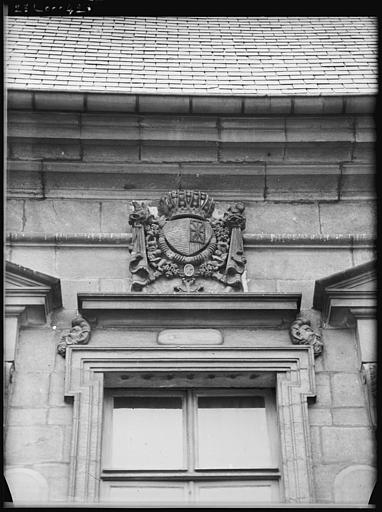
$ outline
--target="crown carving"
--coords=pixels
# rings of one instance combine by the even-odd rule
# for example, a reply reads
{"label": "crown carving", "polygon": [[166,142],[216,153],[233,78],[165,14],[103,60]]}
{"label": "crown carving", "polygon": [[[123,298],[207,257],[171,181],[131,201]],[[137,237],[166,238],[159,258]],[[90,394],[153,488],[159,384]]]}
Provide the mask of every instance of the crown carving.
{"label": "crown carving", "polygon": [[180,218],[187,216],[191,216],[202,219],[208,219],[212,214],[215,207],[214,201],[205,192],[189,190],[173,190],[162,197],[159,202],[158,213],[170,219]]}

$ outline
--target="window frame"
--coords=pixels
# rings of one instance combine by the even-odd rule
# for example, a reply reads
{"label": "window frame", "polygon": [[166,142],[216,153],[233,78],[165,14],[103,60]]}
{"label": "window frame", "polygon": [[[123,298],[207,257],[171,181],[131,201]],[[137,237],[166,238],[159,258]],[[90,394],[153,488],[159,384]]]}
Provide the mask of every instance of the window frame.
{"label": "window frame", "polygon": [[152,372],[162,374],[166,372],[173,374],[188,372],[207,375],[212,371],[217,375],[252,372],[258,375],[273,375],[276,380],[276,403],[280,438],[282,495],[279,501],[289,503],[314,503],[314,492],[310,434],[308,415],[308,399],[315,399],[314,355],[311,346],[292,345],[280,347],[189,347],[180,349],[176,347],[108,346],[69,346],[66,357],[65,397],[74,402],[69,479],[69,496],[71,501],[77,503],[98,503],[100,498],[101,452],[101,443],[103,423],[103,398],[105,383],[117,376],[121,379],[126,372],[145,373]]}

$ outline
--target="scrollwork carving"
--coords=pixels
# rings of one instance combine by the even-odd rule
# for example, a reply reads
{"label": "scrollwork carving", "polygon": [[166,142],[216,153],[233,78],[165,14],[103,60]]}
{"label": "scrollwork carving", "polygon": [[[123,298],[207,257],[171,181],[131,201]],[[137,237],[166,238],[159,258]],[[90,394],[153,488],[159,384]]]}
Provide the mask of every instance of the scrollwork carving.
{"label": "scrollwork carving", "polygon": [[67,334],[62,336],[60,341],[57,347],[57,351],[61,356],[65,357],[66,353],[66,350],[69,345],[76,345],[80,344],[83,345],[88,343],[90,339],[91,333],[91,328],[89,323],[80,315],[77,315],[72,321],[72,326],[70,332]]}

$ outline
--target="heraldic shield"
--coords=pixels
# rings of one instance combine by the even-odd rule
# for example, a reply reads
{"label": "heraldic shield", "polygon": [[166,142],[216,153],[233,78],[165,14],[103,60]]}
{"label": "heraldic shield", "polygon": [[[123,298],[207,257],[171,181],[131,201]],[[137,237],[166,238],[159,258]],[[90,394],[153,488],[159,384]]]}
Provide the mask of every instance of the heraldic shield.
{"label": "heraldic shield", "polygon": [[155,217],[144,203],[133,202],[134,212],[130,214],[129,222],[133,228],[133,245],[129,268],[133,277],[132,290],[139,291],[152,282],[161,277],[169,279],[174,278],[180,279],[184,286],[174,286],[174,291],[189,292],[202,291],[203,287],[192,290],[191,285],[199,278],[216,280],[232,288],[242,289],[241,276],[245,268],[245,259],[241,232],[245,227],[244,206],[241,202],[229,208],[222,218],[212,217],[215,205],[213,200],[204,192],[189,190],[176,190],[168,193],[159,200],[158,217]]}
{"label": "heraldic shield", "polygon": [[188,217],[179,219],[171,220],[166,222],[163,228],[164,237],[170,248],[181,255],[190,256],[197,254],[207,247],[213,236],[213,230],[210,224],[206,221]]}

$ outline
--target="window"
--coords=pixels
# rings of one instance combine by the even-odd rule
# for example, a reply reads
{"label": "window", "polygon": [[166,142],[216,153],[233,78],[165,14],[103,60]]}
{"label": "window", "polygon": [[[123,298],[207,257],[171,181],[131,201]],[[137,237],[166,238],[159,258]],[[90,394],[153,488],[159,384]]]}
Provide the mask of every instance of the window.
{"label": "window", "polygon": [[278,502],[279,452],[274,393],[272,389],[217,389],[193,388],[191,389],[158,390],[108,389],[105,393],[102,478],[101,501],[130,502]]}

